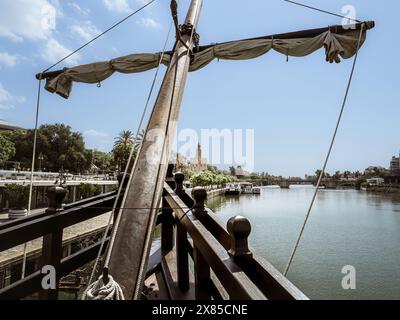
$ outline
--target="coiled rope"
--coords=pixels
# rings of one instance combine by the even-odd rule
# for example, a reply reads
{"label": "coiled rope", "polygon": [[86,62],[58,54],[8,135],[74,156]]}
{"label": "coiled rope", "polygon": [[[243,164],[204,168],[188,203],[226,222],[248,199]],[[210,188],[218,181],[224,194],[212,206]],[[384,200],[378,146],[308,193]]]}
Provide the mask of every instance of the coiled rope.
{"label": "coiled rope", "polygon": [[113,277],[109,275],[107,282],[104,282],[102,275],[99,280],[90,285],[85,291],[82,297],[82,300],[124,300],[124,296],[122,290],[118,284],[114,281]]}
{"label": "coiled rope", "polygon": [[345,108],[354,73],[360,47],[363,33],[364,29],[364,24],[362,24],[358,41],[357,48],[352,67],[348,82],[345,93],[344,98],[339,115],[331,142],[329,148],[328,152],[325,159],[324,164],[319,176],[315,191],[299,234],[284,271],[284,274],[286,277],[292,263],[297,250],[305,228],[316,199],[320,186],[323,177],[325,173],[326,169],[337,134],[342,118]]}

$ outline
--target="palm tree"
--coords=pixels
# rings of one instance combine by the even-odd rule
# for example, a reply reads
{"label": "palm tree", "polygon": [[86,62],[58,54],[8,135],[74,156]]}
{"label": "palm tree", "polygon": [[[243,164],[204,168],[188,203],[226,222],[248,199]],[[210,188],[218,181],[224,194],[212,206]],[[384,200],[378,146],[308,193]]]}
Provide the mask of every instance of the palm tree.
{"label": "palm tree", "polygon": [[114,144],[114,148],[128,148],[133,144],[134,138],[132,131],[128,130],[124,130],[119,133],[119,136],[114,138],[116,140]]}
{"label": "palm tree", "polygon": [[121,171],[125,170],[129,157],[132,147],[134,147],[134,157],[136,157],[136,154],[140,146],[143,139],[144,134],[143,130],[138,133],[136,140],[133,133],[129,130],[124,130],[120,132],[119,136],[115,138],[114,146],[112,152],[119,169]]}

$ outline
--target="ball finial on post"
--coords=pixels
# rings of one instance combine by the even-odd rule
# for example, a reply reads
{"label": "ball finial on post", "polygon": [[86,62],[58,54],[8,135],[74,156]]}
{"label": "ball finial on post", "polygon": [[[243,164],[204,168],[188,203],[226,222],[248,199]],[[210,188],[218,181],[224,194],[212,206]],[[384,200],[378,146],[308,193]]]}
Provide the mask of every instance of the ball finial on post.
{"label": "ball finial on post", "polygon": [[192,191],[192,196],[194,200],[194,205],[192,211],[197,218],[199,218],[208,212],[205,209],[205,202],[207,198],[207,192],[204,188],[200,187],[194,187]]}
{"label": "ball finial on post", "polygon": [[231,247],[228,253],[234,258],[245,258],[252,257],[252,254],[248,246],[248,238],[251,232],[251,225],[248,219],[242,216],[236,216],[229,219],[227,223],[227,230],[231,237]]}
{"label": "ball finial on post", "polygon": [[184,189],[183,184],[185,177],[183,173],[181,172],[176,172],[174,175],[175,185],[176,183],[175,193],[179,195]]}
{"label": "ball finial on post", "polygon": [[59,212],[63,210],[63,206],[62,205],[67,192],[63,187],[59,186],[53,186],[48,189],[47,193],[48,203],[48,208],[46,209],[46,213],[55,213]]}

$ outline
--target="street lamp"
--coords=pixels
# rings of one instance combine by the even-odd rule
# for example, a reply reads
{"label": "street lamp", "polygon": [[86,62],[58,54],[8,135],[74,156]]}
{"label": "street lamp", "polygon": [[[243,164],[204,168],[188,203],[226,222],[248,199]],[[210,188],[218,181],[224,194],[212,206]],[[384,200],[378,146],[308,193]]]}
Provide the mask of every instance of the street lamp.
{"label": "street lamp", "polygon": [[39,163],[39,172],[41,172],[42,162],[43,159],[44,161],[44,157],[42,153],[40,153],[38,157]]}

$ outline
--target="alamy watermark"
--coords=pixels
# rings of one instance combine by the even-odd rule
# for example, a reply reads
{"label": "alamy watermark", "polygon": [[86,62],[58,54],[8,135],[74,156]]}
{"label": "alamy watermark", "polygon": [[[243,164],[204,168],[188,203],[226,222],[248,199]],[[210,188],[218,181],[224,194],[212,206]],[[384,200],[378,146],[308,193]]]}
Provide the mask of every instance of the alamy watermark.
{"label": "alamy watermark", "polygon": [[[254,172],[255,162],[255,133],[254,129],[215,129],[217,128],[195,130],[190,128],[185,128],[174,134],[169,134],[167,140],[164,130],[157,129],[149,130],[146,135],[146,141],[151,142],[150,147],[146,150],[146,162],[160,162],[159,147],[163,145],[168,145],[172,147],[172,154],[163,156],[162,163],[181,161],[183,158],[187,163],[200,164],[207,164],[220,167],[239,166],[244,170],[248,172]],[[165,146],[165,150],[170,149]]]}
{"label": "alamy watermark", "polygon": [[41,274],[44,275],[41,282],[42,289],[47,290],[55,290],[57,287],[57,276],[55,267],[51,265],[44,265],[41,270]]}
{"label": "alamy watermark", "polygon": [[343,6],[341,11],[344,16],[344,17],[342,20],[342,25],[345,30],[355,29],[355,23],[357,19],[357,11],[354,5],[346,5],[344,6]]}
{"label": "alamy watermark", "polygon": [[345,290],[356,290],[356,269],[354,266],[350,265],[347,265],[343,267],[341,273],[345,275],[342,279],[341,284],[342,288]]}

